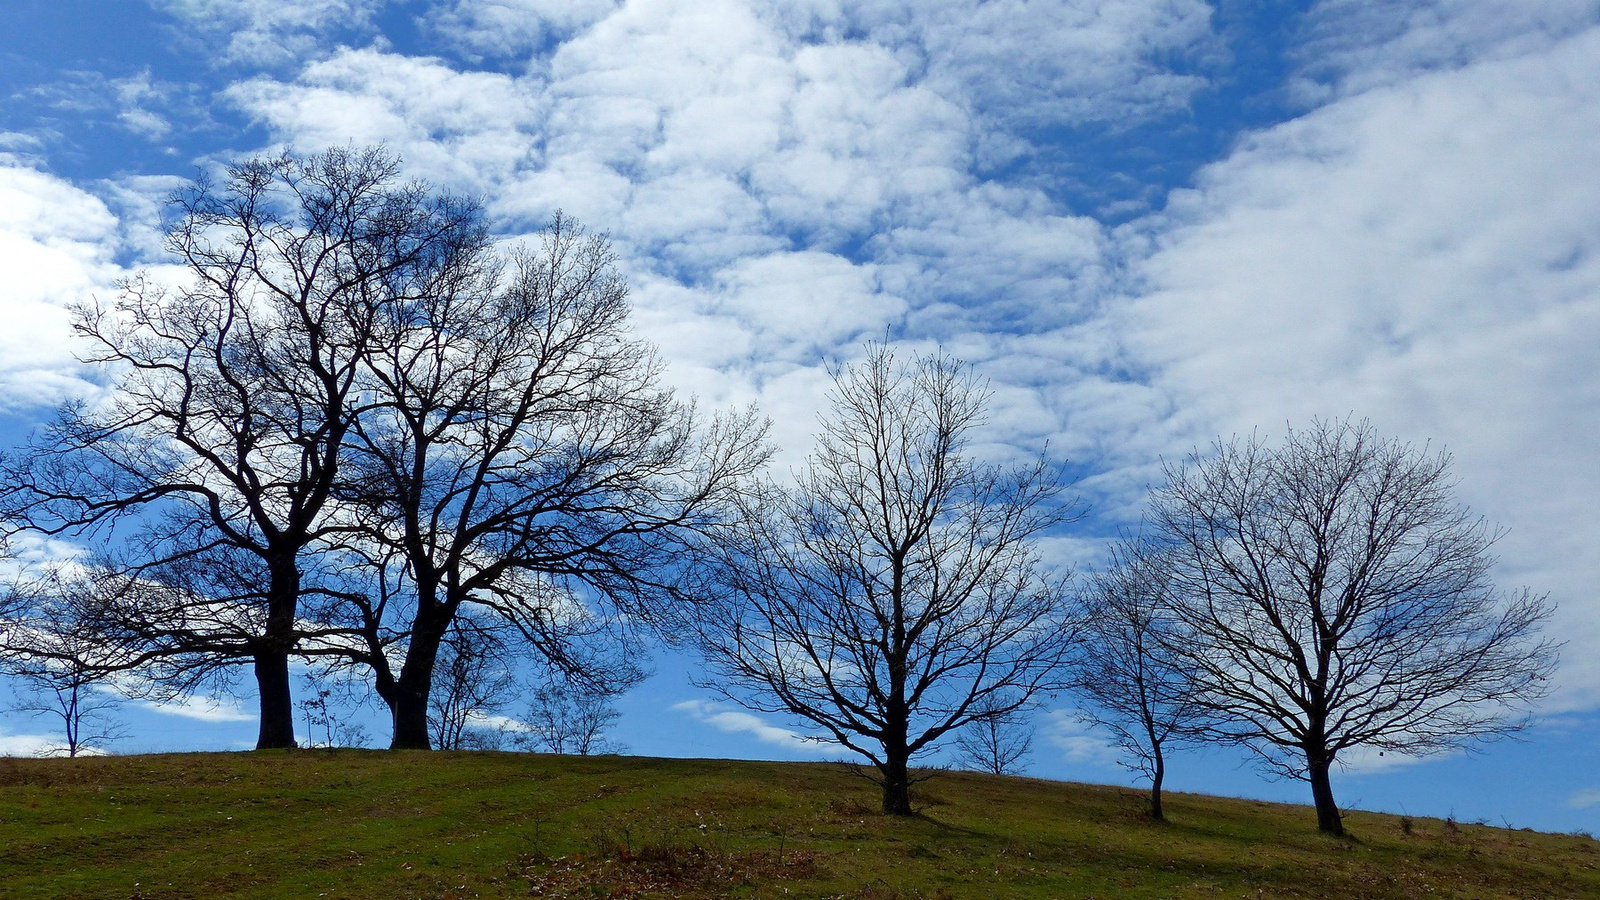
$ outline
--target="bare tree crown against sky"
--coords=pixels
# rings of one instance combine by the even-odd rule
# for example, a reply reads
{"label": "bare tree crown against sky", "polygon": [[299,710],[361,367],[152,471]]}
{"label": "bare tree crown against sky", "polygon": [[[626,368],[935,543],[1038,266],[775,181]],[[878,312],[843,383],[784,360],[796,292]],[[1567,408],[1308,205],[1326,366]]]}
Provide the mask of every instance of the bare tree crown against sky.
{"label": "bare tree crown against sky", "polygon": [[691,537],[734,516],[740,491],[768,454],[765,422],[751,408],[706,420],[664,383],[654,348],[630,336],[627,288],[607,239],[558,214],[532,246],[509,259],[487,258],[411,302],[387,307],[365,362],[366,408],[353,420],[345,498],[364,513],[365,562],[397,571],[368,581],[398,588],[399,603],[382,591],[350,594],[364,647],[356,656],[374,674],[375,688],[393,714],[395,748],[426,748],[430,689],[440,646],[454,619],[465,611],[560,672],[604,693],[638,680],[637,649],[619,623],[645,624],[682,598],[675,584]]}
{"label": "bare tree crown against sky", "polygon": [[1058,470],[1044,458],[1014,469],[973,460],[968,442],[983,421],[988,392],[966,365],[943,354],[899,361],[885,345],[870,345],[862,362],[835,370],[830,412],[823,416],[816,448],[790,490],[770,485],[736,530],[712,547],[711,595],[698,621],[698,635],[712,672],[706,683],[753,709],[786,713],[819,726],[827,737],[871,760],[881,784],[885,813],[910,814],[910,761],[942,737],[973,722],[1004,717],[1025,706],[1050,684],[1071,636],[1062,626],[1068,602],[1065,582],[1041,562],[1034,544],[1048,528],[1073,517]]}
{"label": "bare tree crown against sky", "polygon": [[103,367],[114,378],[108,404],[69,404],[28,446],[5,461],[3,519],[9,528],[105,537],[117,523],[133,517],[143,536],[130,544],[129,566],[148,577],[202,578],[213,589],[217,570],[243,566],[253,570],[231,580],[243,592],[221,598],[226,610],[202,609],[219,595],[184,585],[161,598],[146,589],[132,619],[169,657],[188,657],[201,667],[252,663],[260,698],[259,748],[294,746],[288,661],[297,644],[307,558],[337,524],[329,514],[362,367],[378,314],[393,290],[430,282],[429,272],[486,241],[479,208],[400,181],[398,159],[380,150],[331,149],[313,157],[266,156],[230,166],[221,186],[204,177],[171,198],[177,216],[168,230],[167,249],[189,270],[189,282],[171,291],[139,276],[125,283],[116,304],[77,307],[73,328],[89,345],[85,361]]}
{"label": "bare tree crown against sky", "polygon": [[1169,609],[1171,580],[1158,544],[1131,536],[1114,545],[1107,568],[1093,574],[1083,592],[1078,616],[1079,640],[1067,665],[1067,680],[1074,693],[1088,702],[1078,710],[1082,718],[1107,730],[1123,753],[1122,764],[1150,781],[1150,811],[1153,818],[1164,819],[1162,796],[1168,753],[1173,746],[1198,740],[1207,716],[1182,655],[1175,648],[1174,623]]}
{"label": "bare tree crown against sky", "polygon": [[128,664],[122,649],[79,627],[86,616],[84,608],[96,603],[97,578],[77,573],[72,566],[53,566],[13,585],[0,600],[0,674],[12,677],[19,688],[10,711],[48,719],[61,739],[45,751],[75,757],[84,753],[104,752],[127,731],[114,713],[126,698],[111,684],[111,678]]}
{"label": "bare tree crown against sky", "polygon": [[1233,440],[1167,469],[1167,485],[1153,492],[1151,521],[1160,540],[1177,631],[1168,647],[1181,655],[1201,699],[1221,720],[1209,727],[1210,736],[1247,745],[1273,772],[1310,781],[1321,831],[1343,833],[1328,774],[1341,755],[1357,749],[1420,755],[1456,748],[1520,728],[1524,712],[1544,694],[1556,663],[1556,648],[1539,634],[1552,609],[1526,590],[1507,596],[1493,585],[1491,547],[1498,533],[1455,500],[1448,455],[1381,438],[1366,422],[1324,421],[1290,433],[1281,446],[1271,447],[1257,437]]}

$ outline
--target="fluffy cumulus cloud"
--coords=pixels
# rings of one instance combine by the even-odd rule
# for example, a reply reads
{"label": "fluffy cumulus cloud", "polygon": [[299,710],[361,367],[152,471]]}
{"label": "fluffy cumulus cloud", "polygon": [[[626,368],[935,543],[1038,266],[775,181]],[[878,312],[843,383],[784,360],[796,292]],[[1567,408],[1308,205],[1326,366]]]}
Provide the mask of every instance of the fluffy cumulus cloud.
{"label": "fluffy cumulus cloud", "polygon": [[59,754],[60,738],[44,734],[0,734],[0,757],[42,757]]}
{"label": "fluffy cumulus cloud", "polygon": [[[820,4],[792,7],[727,0],[634,0],[586,7],[564,18],[539,3],[459,3],[447,11],[451,29],[476,21],[523,22],[537,60],[519,75],[484,73],[377,49],[342,50],[289,78],[259,77],[232,88],[230,100],[282,140],[301,146],[382,141],[404,155],[413,171],[447,186],[483,194],[497,220],[516,230],[534,228],[558,207],[611,233],[629,273],[643,332],[661,345],[679,384],[723,398],[800,412],[785,438],[803,442],[817,404],[820,360],[848,356],[874,334],[959,342],[1000,360],[1008,354],[990,335],[1079,325],[1091,316],[1105,277],[1103,233],[1097,222],[1067,214],[1036,188],[985,181],[977,155],[993,129],[974,109],[1004,106],[975,75],[1016,27],[1073,35],[1069,42],[1125,62],[1094,69],[1096,78],[1138,84],[1152,77],[1155,56],[1201,31],[1206,17],[1174,3],[1014,4],[1018,22],[974,9],[990,37],[957,53],[957,20]],[[1058,78],[1044,94],[1123,111],[1157,102]],[[1031,400],[1006,417],[1036,437],[1056,430]],[[1106,353],[1098,340],[1085,361],[1078,368],[1098,366]]]}
{"label": "fluffy cumulus cloud", "polygon": [[[1145,225],[1154,249],[1139,269],[1142,296],[1118,313],[1119,333],[1182,417],[1174,437],[1281,429],[1316,416],[1368,415],[1383,432],[1418,442],[1433,440],[1453,451],[1465,501],[1512,530],[1499,546],[1503,579],[1550,591],[1562,608],[1554,630],[1582,648],[1600,643],[1600,609],[1588,588],[1600,574],[1600,552],[1587,537],[1600,529],[1600,490],[1591,476],[1600,427],[1592,413],[1600,399],[1600,184],[1591,175],[1600,165],[1600,100],[1590,88],[1600,77],[1600,28],[1561,39],[1541,52],[1499,57],[1424,74],[1355,94],[1245,140],[1231,156],[1203,172],[1195,189],[1175,195],[1164,217]],[[1563,679],[1565,702],[1589,706],[1600,699],[1600,664],[1592,653],[1569,653]]]}
{"label": "fluffy cumulus cloud", "polygon": [[344,50],[304,68],[296,80],[286,83],[263,75],[234,85],[225,92],[229,100],[270,125],[281,140],[308,150],[348,143],[364,145],[383,144],[403,155],[412,174],[424,177],[451,189],[486,194],[538,152],[532,137],[542,125],[541,103],[525,84],[496,73],[459,72],[434,59],[409,57],[373,49]]}
{"label": "fluffy cumulus cloud", "polygon": [[1075,710],[1052,710],[1045,718],[1041,730],[1046,744],[1056,749],[1064,760],[1072,764],[1105,767],[1118,766],[1123,759],[1123,752],[1102,732],[1092,728],[1085,723]]}
{"label": "fluffy cumulus cloud", "polygon": [[17,409],[56,402],[85,389],[72,355],[76,347],[70,334],[68,306],[107,290],[121,272],[113,260],[121,242],[118,221],[103,201],[57,177],[0,153],[0,272],[5,272],[6,327],[0,330],[0,409]]}
{"label": "fluffy cumulus cloud", "polygon": [[967,97],[969,104],[994,125],[1023,129],[1132,119],[1181,108],[1207,83],[1203,76],[1174,70],[1172,60],[1201,55],[1212,49],[1211,6],[1202,0],[966,0],[960,2],[920,5],[882,2],[851,5],[850,17],[876,39],[914,53],[929,82],[948,95]]}
{"label": "fluffy cumulus cloud", "polygon": [[[288,78],[261,76],[233,88],[230,99],[279,139],[302,146],[383,141],[403,154],[417,174],[486,196],[497,220],[526,232],[559,207],[611,233],[632,284],[641,332],[661,345],[675,381],[717,403],[758,401],[775,418],[790,461],[804,448],[827,383],[819,362],[851,356],[864,338],[887,333],[920,348],[942,343],[995,378],[992,423],[1002,444],[1068,456],[1086,472],[1080,485],[1106,523],[1133,521],[1160,459],[1216,436],[1355,412],[1404,439],[1440,441],[1456,453],[1465,500],[1513,530],[1500,546],[1505,579],[1550,591],[1562,607],[1562,632],[1600,642],[1600,616],[1581,589],[1600,572],[1600,553],[1582,542],[1600,505],[1584,474],[1600,428],[1588,414],[1600,389],[1591,371],[1600,281],[1596,218],[1597,46],[1592,3],[1509,4],[1492,0],[1411,0],[1399,6],[1328,0],[1311,10],[1297,64],[1308,113],[1243,139],[1157,214],[1114,230],[1063,209],[1037,188],[984,175],[997,145],[1023,148],[1039,125],[1135,120],[1183,105],[1201,86],[1185,63],[1216,49],[1209,6],[1185,0],[964,3],[928,10],[873,3],[634,0],[555,7],[538,0],[462,0],[433,14],[432,31],[472,52],[528,62],[492,73],[375,48],[337,51]],[[1600,700],[1600,669],[1574,660],[1565,674],[1568,703]]]}

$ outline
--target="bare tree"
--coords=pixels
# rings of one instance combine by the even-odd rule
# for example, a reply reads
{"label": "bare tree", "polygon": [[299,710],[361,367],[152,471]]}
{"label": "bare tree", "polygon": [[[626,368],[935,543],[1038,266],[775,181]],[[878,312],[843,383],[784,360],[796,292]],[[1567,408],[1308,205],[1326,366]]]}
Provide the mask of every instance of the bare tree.
{"label": "bare tree", "polygon": [[502,658],[506,649],[497,636],[463,616],[457,616],[437,655],[433,689],[429,696],[429,724],[434,748],[449,750],[467,749],[472,743],[471,734],[474,720],[480,720],[502,709],[515,685],[514,676]]}
{"label": "bare tree", "polygon": [[[252,663],[261,706],[258,748],[294,746],[288,659],[300,642],[309,555],[341,526],[331,507],[346,438],[361,400],[355,393],[382,310],[432,285],[481,251],[486,239],[477,206],[431,195],[423,186],[398,182],[398,162],[385,152],[333,149],[307,160],[286,154],[233,165],[220,189],[204,178],[172,198],[177,215],[166,244],[192,275],[187,286],[168,291],[141,277],[127,282],[112,308],[92,304],[75,310],[74,330],[93,347],[85,361],[105,367],[115,379],[108,404],[70,404],[0,471],[0,518],[10,527],[73,534],[102,544],[138,525],[139,534],[122,549],[131,587],[118,609],[132,613],[122,630],[143,640],[151,657],[188,657],[190,671]],[[208,595],[221,565],[239,568],[222,596]],[[153,586],[176,581],[165,594]]]}
{"label": "bare tree", "polygon": [[12,677],[16,695],[13,711],[59,720],[62,741],[54,750],[73,758],[88,750],[100,750],[125,734],[126,728],[114,715],[124,699],[113,687],[111,677],[126,666],[116,653],[80,627],[91,582],[66,575],[57,567],[32,582],[15,584],[0,605],[0,673]]}
{"label": "bare tree", "polygon": [[1344,833],[1329,779],[1330,767],[1352,747],[1410,754],[1434,753],[1516,730],[1527,722],[1525,714],[1546,691],[1557,649],[1538,634],[1552,608],[1525,590],[1507,597],[1491,583],[1493,530],[1454,499],[1448,456],[1378,437],[1369,423],[1318,422],[1272,449],[1256,438],[1217,445],[1213,454],[1167,468],[1167,485],[1152,494],[1152,522],[1162,540],[1178,634],[1170,645],[1180,652],[1204,703],[1221,718],[1209,734],[1249,747],[1273,772],[1310,781],[1321,831]]}
{"label": "bare tree", "polygon": [[606,738],[606,733],[621,716],[612,703],[613,693],[595,690],[579,683],[557,677],[548,681],[533,694],[525,716],[523,733],[515,737],[516,743],[535,751],[560,754],[589,755],[625,752],[625,747]]}
{"label": "bare tree", "polygon": [[1016,715],[979,718],[957,733],[956,744],[960,761],[968,768],[996,775],[1010,775],[1020,773],[1023,761],[1031,754],[1034,733],[1032,727]]}
{"label": "bare tree", "polygon": [[872,761],[887,814],[910,815],[910,760],[947,734],[979,720],[1002,718],[1024,707],[1053,682],[1055,670],[1070,642],[1065,581],[1048,574],[1033,546],[1040,534],[1071,517],[1057,470],[1043,460],[1017,469],[979,464],[967,455],[967,438],[982,422],[987,390],[962,363],[941,355],[899,364],[887,347],[869,344],[864,362],[838,370],[816,450],[790,491],[770,486],[741,522],[714,545],[697,634],[711,670],[704,684],[755,710],[789,713],[822,727],[828,736]]}
{"label": "bare tree", "polygon": [[1162,789],[1166,773],[1166,753],[1172,746],[1199,739],[1209,719],[1206,707],[1199,701],[1186,664],[1174,648],[1178,644],[1169,607],[1169,574],[1159,545],[1133,536],[1113,548],[1110,566],[1094,575],[1082,597],[1078,623],[1080,640],[1067,667],[1069,684],[1075,694],[1089,702],[1078,711],[1083,719],[1108,731],[1126,755],[1121,764],[1150,780],[1150,815],[1163,820]]}
{"label": "bare tree", "polygon": [[608,242],[558,215],[534,249],[512,259],[509,274],[489,267],[391,310],[378,326],[379,349],[369,356],[370,407],[355,424],[350,502],[366,506],[368,546],[359,549],[386,588],[350,595],[366,646],[359,659],[373,670],[376,691],[391,708],[395,748],[429,747],[426,716],[441,642],[462,610],[503,626],[546,662],[604,692],[637,679],[623,622],[648,622],[682,595],[677,585],[687,538],[727,518],[747,476],[766,459],[765,425],[750,412],[719,418],[708,427],[664,385],[653,349],[629,336],[627,292]]}
{"label": "bare tree", "polygon": [[328,672],[312,671],[304,674],[302,698],[298,704],[306,720],[308,747],[334,748],[363,746],[367,736],[365,727],[351,719],[352,707],[359,706],[359,702],[351,702],[354,692],[349,684],[330,677]]}

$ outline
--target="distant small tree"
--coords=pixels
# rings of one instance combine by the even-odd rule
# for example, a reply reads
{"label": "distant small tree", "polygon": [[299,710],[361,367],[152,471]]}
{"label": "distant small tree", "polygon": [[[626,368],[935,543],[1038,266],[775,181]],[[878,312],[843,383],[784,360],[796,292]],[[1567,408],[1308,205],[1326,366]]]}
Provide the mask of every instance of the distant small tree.
{"label": "distant small tree", "polygon": [[514,739],[519,745],[534,751],[560,754],[591,755],[625,752],[625,747],[606,738],[605,734],[621,716],[612,703],[613,693],[587,688],[580,683],[553,679],[542,686],[533,695],[524,720],[525,731]]}
{"label": "distant small tree", "polygon": [[1023,762],[1031,753],[1034,733],[1032,727],[1015,715],[976,719],[958,734],[955,741],[959,759],[963,767],[996,775],[1018,774],[1021,770]]}
{"label": "distant small tree", "polygon": [[114,650],[80,627],[92,582],[65,576],[57,569],[30,583],[13,585],[0,605],[0,673],[12,677],[16,697],[10,709],[32,716],[45,716],[59,722],[61,742],[51,750],[73,757],[90,750],[99,750],[125,735],[125,726],[114,715],[124,699],[109,681],[123,665]]}
{"label": "distant small tree", "polygon": [[515,686],[515,678],[503,658],[505,647],[495,634],[465,617],[458,616],[447,633],[435,662],[433,689],[430,693],[428,722],[434,747],[445,750],[488,749],[481,738],[474,734],[473,721],[481,720],[503,708]]}
{"label": "distant small tree", "polygon": [[1198,740],[1209,715],[1198,699],[1186,665],[1174,648],[1179,641],[1169,609],[1169,576],[1158,545],[1135,537],[1126,539],[1113,549],[1110,566],[1094,575],[1080,600],[1079,641],[1067,668],[1069,685],[1074,693],[1088,702],[1078,710],[1082,719],[1109,732],[1124,754],[1120,764],[1150,780],[1150,816],[1163,820],[1162,789],[1166,773],[1166,753],[1173,745]]}
{"label": "distant small tree", "polygon": [[305,678],[299,705],[306,720],[307,730],[307,747],[337,748],[362,746],[367,741],[367,732],[365,727],[351,720],[349,713],[349,693],[339,681],[330,679],[330,673],[325,671],[308,674]]}
{"label": "distant small tree", "polygon": [[1342,835],[1342,819],[1331,790],[1329,770],[1345,751],[1359,747],[1410,754],[1435,753],[1517,730],[1547,690],[1558,648],[1539,634],[1553,608],[1525,589],[1507,597],[1493,585],[1491,546],[1500,534],[1456,501],[1449,456],[1378,437],[1368,422],[1317,422],[1273,448],[1256,438],[1219,443],[1211,453],[1168,468],[1166,485],[1152,493],[1151,530],[1165,546],[1161,556],[1179,634],[1171,644],[1192,679],[1198,697],[1217,718],[1207,735],[1248,747],[1275,773],[1310,781],[1321,831]]}

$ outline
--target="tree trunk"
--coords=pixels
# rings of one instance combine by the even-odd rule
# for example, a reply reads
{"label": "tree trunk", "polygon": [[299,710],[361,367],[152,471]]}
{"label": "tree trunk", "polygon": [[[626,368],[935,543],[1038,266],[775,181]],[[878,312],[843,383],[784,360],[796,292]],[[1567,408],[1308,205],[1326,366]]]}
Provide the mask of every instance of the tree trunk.
{"label": "tree trunk", "polygon": [[254,666],[259,698],[260,716],[257,750],[295,748],[294,717],[288,659],[296,639],[294,631],[300,586],[300,573],[295,559],[291,554],[288,558],[269,562],[268,611],[264,634],[254,653]]}
{"label": "tree trunk", "polygon": [[[390,749],[432,749],[428,720],[429,702],[437,654],[450,620],[440,609],[433,615],[419,613],[416,617],[405,660],[398,678],[391,708],[394,729]],[[424,601],[419,596],[419,606]]]}
{"label": "tree trunk", "polygon": [[393,727],[393,733],[390,749],[432,749],[431,738],[428,725],[428,702],[431,685],[427,680],[406,677],[404,672],[399,680],[395,703],[391,710]]}
{"label": "tree trunk", "polygon": [[260,714],[257,750],[272,749],[293,749],[296,745],[294,731],[293,712],[288,665],[288,653],[274,649],[262,648],[257,650],[254,659],[254,668],[260,704]]}
{"label": "tree trunk", "polygon": [[912,812],[909,796],[909,775],[908,760],[902,755],[899,759],[891,758],[887,760],[881,770],[883,778],[882,787],[883,793],[882,808],[885,815],[910,816]]}
{"label": "tree trunk", "polygon": [[907,745],[907,732],[909,724],[903,717],[891,715],[888,733],[884,740],[884,764],[879,770],[883,778],[882,787],[883,791],[882,806],[885,815],[908,816],[912,814],[909,792],[910,783],[909,770],[910,752]]}
{"label": "tree trunk", "polygon": [[1162,804],[1162,787],[1164,779],[1164,760],[1159,743],[1152,745],[1153,755],[1153,765],[1150,804],[1150,814],[1153,819],[1164,822],[1164,816]]}
{"label": "tree trunk", "polygon": [[1332,761],[1325,754],[1307,750],[1309,780],[1311,784],[1318,821],[1319,831],[1336,836],[1343,836],[1342,817],[1333,797],[1329,774]]}

